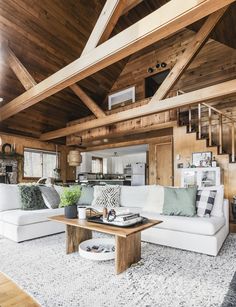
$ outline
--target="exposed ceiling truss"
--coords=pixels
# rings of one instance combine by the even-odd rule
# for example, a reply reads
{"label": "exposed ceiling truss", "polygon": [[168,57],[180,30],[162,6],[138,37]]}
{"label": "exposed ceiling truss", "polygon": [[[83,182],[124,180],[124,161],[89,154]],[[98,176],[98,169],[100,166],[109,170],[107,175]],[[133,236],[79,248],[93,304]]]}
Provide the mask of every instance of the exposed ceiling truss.
{"label": "exposed ceiling truss", "polygon": [[212,13],[235,1],[233,0],[191,0],[183,2],[172,0],[160,8],[144,18],[132,26],[116,35],[102,44],[90,51],[87,55],[83,56],[65,67],[56,73],[47,78],[7,104],[0,108],[1,116],[1,120],[6,119],[50,96],[82,79],[135,52],[155,42],[172,34],[194,22]]}

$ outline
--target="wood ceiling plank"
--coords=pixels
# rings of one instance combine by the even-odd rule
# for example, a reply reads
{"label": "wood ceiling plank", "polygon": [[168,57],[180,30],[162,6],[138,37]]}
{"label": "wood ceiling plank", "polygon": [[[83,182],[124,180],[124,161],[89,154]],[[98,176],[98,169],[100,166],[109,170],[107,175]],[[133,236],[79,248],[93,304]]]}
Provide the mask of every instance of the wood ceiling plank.
{"label": "wood ceiling plank", "polygon": [[144,18],[125,30],[110,39],[93,50],[87,55],[73,62],[40,83],[4,106],[0,109],[1,113],[1,121],[35,104],[49,96],[78,81],[83,79],[92,74],[149,45],[174,33],[192,23],[206,16],[235,1],[236,0],[191,0],[180,3],[178,0],[172,0],[162,7]]}
{"label": "wood ceiling plank", "polygon": [[162,100],[163,101],[156,100],[157,103],[148,104],[137,108],[125,111],[110,115],[105,118],[92,120],[91,121],[60,129],[42,134],[40,140],[49,140],[65,136],[84,131],[90,129],[99,127],[139,117],[156,113],[162,112],[173,109],[188,105],[204,102],[214,99],[222,97],[226,97],[230,95],[236,94],[236,79],[229,81],[225,82],[215,85],[191,92],[178,96],[173,97]]}
{"label": "wood ceiling plank", "polygon": [[144,0],[126,0],[126,5],[122,12],[122,15],[124,15],[130,11],[132,9],[143,1]]}
{"label": "wood ceiling plank", "polygon": [[5,48],[7,49],[8,57],[7,56],[8,63],[11,68],[19,80],[26,90],[30,89],[31,88],[37,84],[33,77],[30,74],[24,66],[19,60],[9,47]]}
{"label": "wood ceiling plank", "polygon": [[210,15],[205,22],[198,32],[193,38],[187,47],[185,51],[174,66],[164,81],[153,96],[150,102],[151,104],[155,101],[164,99],[169,92],[174,86],[186,70],[203,46],[208,38],[211,32],[214,28],[225,12],[229,8],[227,6]]}

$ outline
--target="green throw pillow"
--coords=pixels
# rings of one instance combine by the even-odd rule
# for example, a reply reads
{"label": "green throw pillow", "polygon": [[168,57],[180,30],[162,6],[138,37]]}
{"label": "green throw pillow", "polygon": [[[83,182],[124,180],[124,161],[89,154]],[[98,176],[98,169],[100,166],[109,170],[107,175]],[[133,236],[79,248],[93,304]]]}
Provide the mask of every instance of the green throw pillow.
{"label": "green throw pillow", "polygon": [[94,188],[91,186],[82,186],[81,189],[81,194],[80,198],[78,202],[78,205],[82,205],[91,206],[94,196]]}
{"label": "green throw pillow", "polygon": [[169,188],[165,187],[164,190],[164,197],[163,214],[165,215],[186,216],[190,217],[196,215],[196,201],[197,187],[185,188]]}
{"label": "green throw pillow", "polygon": [[44,202],[41,192],[38,186],[32,185],[19,185],[20,192],[21,196],[21,209],[24,210],[31,210],[48,209]]}

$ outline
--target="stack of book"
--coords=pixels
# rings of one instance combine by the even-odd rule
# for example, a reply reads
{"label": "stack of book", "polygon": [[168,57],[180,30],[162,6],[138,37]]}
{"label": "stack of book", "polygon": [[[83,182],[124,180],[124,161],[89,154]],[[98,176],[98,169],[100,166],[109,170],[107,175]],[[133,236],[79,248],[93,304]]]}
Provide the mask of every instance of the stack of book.
{"label": "stack of book", "polygon": [[[117,214],[114,220],[109,223],[119,226],[129,226],[133,225],[142,221],[142,218],[139,213],[123,213],[125,214],[120,213],[122,214]],[[107,223],[107,220],[106,221]]]}

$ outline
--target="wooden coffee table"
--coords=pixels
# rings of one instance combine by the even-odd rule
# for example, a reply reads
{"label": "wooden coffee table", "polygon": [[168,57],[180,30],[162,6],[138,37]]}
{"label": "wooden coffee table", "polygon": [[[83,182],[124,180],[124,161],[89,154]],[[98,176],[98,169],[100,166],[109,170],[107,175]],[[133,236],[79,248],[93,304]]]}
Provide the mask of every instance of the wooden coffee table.
{"label": "wooden coffee table", "polygon": [[64,215],[55,216],[49,217],[49,221],[50,220],[66,224],[66,253],[69,254],[78,251],[79,244],[84,241],[92,238],[92,231],[97,231],[103,233],[109,234],[115,236],[115,266],[116,274],[121,273],[131,266],[133,263],[137,263],[141,258],[141,231],[142,231],[160,223],[162,221],[154,220],[149,220],[142,224],[138,224],[131,227],[126,228],[107,225],[90,222],[86,220],[72,219],[68,219],[64,217]]}

